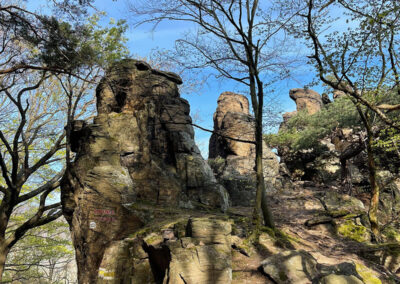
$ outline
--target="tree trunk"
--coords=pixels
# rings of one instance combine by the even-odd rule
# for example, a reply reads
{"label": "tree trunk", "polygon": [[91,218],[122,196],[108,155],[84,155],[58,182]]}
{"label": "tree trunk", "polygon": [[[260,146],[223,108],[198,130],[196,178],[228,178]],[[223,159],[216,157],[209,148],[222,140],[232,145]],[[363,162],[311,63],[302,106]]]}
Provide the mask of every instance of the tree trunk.
{"label": "tree trunk", "polygon": [[376,166],[374,158],[373,147],[374,138],[371,126],[369,120],[369,116],[367,112],[364,113],[361,109],[359,105],[355,104],[358,112],[363,122],[365,128],[367,132],[367,153],[368,159],[369,179],[371,187],[371,195],[370,206],[368,214],[372,232],[376,242],[380,242],[380,236],[378,219],[377,215],[379,203],[379,197],[380,191],[379,186],[377,182],[376,170]]}
{"label": "tree trunk", "polygon": [[369,215],[369,220],[371,224],[371,229],[376,241],[380,241],[380,236],[378,219],[377,215],[379,203],[379,196],[380,192],[378,183],[377,182],[376,171],[376,167],[374,159],[373,151],[372,147],[373,143],[373,138],[372,133],[368,129],[367,147],[368,161],[369,175],[369,179],[371,186],[372,193],[371,195],[370,208],[368,213]]}
{"label": "tree trunk", "polygon": [[340,159],[341,169],[341,181],[344,187],[346,192],[351,196],[352,196],[352,188],[353,188],[351,171],[350,166],[348,163],[346,159]]}
{"label": "tree trunk", "polygon": [[9,253],[9,248],[3,245],[0,245],[0,283],[2,283],[2,279],[5,268],[5,265],[8,253]]}
{"label": "tree trunk", "polygon": [[258,213],[262,213],[264,220],[264,225],[271,228],[275,227],[271,213],[268,204],[267,196],[266,196],[264,179],[263,170],[263,130],[262,120],[263,108],[263,94],[261,90],[259,90],[258,99],[258,108],[255,117],[256,117],[255,124],[255,130],[256,152],[256,172],[257,182],[256,201],[257,209]]}
{"label": "tree trunk", "polygon": [[256,204],[260,206],[258,212],[263,214],[264,221],[264,225],[265,225],[271,228],[275,228],[273,220],[272,215],[269,208],[265,188],[264,178],[263,171],[263,151],[262,147],[263,145],[262,134],[261,130],[261,140],[258,136],[256,139],[257,143],[256,144],[256,164],[257,186],[257,192],[259,195],[260,201]]}

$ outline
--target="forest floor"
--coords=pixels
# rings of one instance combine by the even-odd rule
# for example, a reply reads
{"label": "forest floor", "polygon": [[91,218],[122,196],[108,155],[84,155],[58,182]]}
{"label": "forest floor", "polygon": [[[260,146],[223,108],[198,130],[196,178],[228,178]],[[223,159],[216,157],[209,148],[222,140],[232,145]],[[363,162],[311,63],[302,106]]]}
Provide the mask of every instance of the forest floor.
{"label": "forest floor", "polygon": [[[324,207],[317,197],[322,193],[331,190],[339,193],[337,188],[307,186],[300,182],[294,185],[293,190],[274,194],[269,198],[272,211],[277,228],[284,233],[291,239],[292,249],[303,250],[311,254],[319,264],[326,265],[334,265],[345,262],[351,262],[360,264],[372,269],[377,276],[382,280],[382,283],[400,283],[400,278],[397,279],[382,266],[360,256],[368,248],[367,244],[362,243],[346,238],[337,235],[333,224],[322,224],[310,227],[305,225],[306,221],[320,215],[324,212]],[[260,275],[253,274],[247,279],[241,279],[242,283],[274,283],[272,282],[265,282]],[[251,208],[239,207],[234,207],[231,211],[250,217]],[[362,201],[367,209],[368,207],[368,198],[362,194],[356,197]],[[278,248],[270,248],[270,252],[274,254],[281,250]],[[259,263],[257,258],[253,260]],[[392,279],[387,282],[384,279]]]}

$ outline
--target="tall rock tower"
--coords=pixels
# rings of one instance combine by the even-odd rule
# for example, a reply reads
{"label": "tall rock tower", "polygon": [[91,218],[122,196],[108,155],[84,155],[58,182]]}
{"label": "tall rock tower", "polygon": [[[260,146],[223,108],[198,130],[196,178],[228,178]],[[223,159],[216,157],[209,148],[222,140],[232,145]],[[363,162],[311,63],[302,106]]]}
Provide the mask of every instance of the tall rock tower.
{"label": "tall rock tower", "polygon": [[64,177],[62,184],[62,202],[64,215],[70,226],[78,264],[78,275],[80,283],[96,283],[104,252],[112,242],[124,239],[152,220],[152,210],[143,211],[137,209],[144,206],[183,208],[219,208],[226,211],[228,204],[228,198],[224,188],[218,184],[211,169],[201,156],[198,148],[194,142],[194,132],[191,125],[190,108],[188,102],[180,97],[177,85],[182,83],[181,79],[175,74],[152,69],[146,62],[126,60],[114,65],[107,73],[97,88],[97,114],[92,125],[79,121],[74,122],[71,138],[71,148],[76,154],[76,158]]}
{"label": "tall rock tower", "polygon": [[[233,206],[250,206],[254,203],[256,190],[255,163],[255,145],[250,143],[242,142],[237,140],[248,141],[255,141],[254,124],[254,117],[249,114],[249,103],[247,98],[242,95],[230,92],[223,92],[218,99],[218,105],[214,115],[214,134],[211,136],[209,146],[209,161],[213,168],[219,182],[224,185],[228,192]],[[276,179],[279,174],[279,163],[275,154],[264,143],[263,148],[263,154],[264,176],[267,190],[273,190]]]}

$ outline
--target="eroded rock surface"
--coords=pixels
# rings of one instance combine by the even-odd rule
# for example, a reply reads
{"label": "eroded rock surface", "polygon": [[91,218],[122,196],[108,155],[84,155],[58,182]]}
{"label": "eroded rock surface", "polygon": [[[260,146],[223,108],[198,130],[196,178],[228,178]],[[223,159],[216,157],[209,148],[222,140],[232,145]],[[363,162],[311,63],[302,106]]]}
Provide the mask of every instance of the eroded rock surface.
{"label": "eroded rock surface", "polygon": [[211,216],[206,217],[182,218],[177,217],[174,221],[165,224],[157,223],[153,228],[147,228],[148,232],[139,232],[133,237],[113,243],[103,258],[99,271],[99,283],[148,283],[183,284],[187,283],[198,284],[231,283],[232,279],[231,234],[232,229],[229,221]]}
{"label": "eroded rock surface", "polygon": [[[232,140],[231,138],[247,141],[254,141],[254,119],[249,113],[249,103],[247,98],[242,95],[229,92],[223,92],[218,99],[218,106],[214,115],[214,132],[210,139],[209,150],[209,161],[216,175],[219,182],[225,186],[229,193],[232,205],[249,206],[255,201],[255,148],[254,144]],[[279,163],[275,154],[264,144],[263,149],[263,155],[264,175],[267,190],[273,191],[276,180],[279,175]]]}
{"label": "eroded rock surface", "polygon": [[269,257],[262,262],[262,268],[264,272],[278,284],[306,284],[310,283],[321,284],[363,284],[381,283],[380,279],[374,275],[372,271],[365,267],[359,264],[350,262],[345,262],[334,265],[324,265],[319,263],[307,252],[300,250],[287,250]]}
{"label": "eroded rock surface", "polygon": [[77,257],[80,283],[95,283],[98,275],[98,269],[105,250],[109,250],[113,243],[126,237],[136,231],[146,223],[149,216],[142,215],[134,210],[135,205],[143,203],[167,207],[222,209],[226,210],[228,206],[228,198],[224,188],[218,184],[209,165],[203,159],[194,141],[194,132],[191,125],[190,108],[188,102],[180,97],[177,85],[182,81],[176,74],[154,70],[144,62],[132,60],[125,60],[112,67],[98,86],[96,94],[98,115],[94,119],[93,125],[80,122],[73,123],[71,147],[76,154],[76,158],[62,182],[62,200],[64,215],[70,225]]}
{"label": "eroded rock surface", "polygon": [[290,98],[294,100],[295,102],[297,107],[297,111],[299,111],[306,110],[309,114],[313,114],[319,111],[323,105],[321,95],[316,92],[310,89],[306,89],[296,88],[295,89],[291,89],[289,93]]}

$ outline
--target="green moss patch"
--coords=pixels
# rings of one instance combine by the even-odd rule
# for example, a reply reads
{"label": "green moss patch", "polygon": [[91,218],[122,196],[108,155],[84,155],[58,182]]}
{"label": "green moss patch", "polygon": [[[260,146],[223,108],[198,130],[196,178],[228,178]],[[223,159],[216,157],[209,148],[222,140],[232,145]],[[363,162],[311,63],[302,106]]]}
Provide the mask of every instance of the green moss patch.
{"label": "green moss patch", "polygon": [[345,220],[344,223],[339,224],[337,228],[337,232],[341,235],[345,237],[361,243],[368,242],[369,242],[371,237],[366,227],[359,225],[355,224],[354,221],[350,220]]}
{"label": "green moss patch", "polygon": [[374,274],[372,270],[361,264],[357,263],[355,263],[357,272],[362,278],[364,283],[367,284],[382,284],[381,280]]}
{"label": "green moss patch", "polygon": [[396,242],[400,243],[400,232],[394,228],[390,226],[389,226],[383,230],[382,235],[388,240],[386,241],[392,242]]}
{"label": "green moss patch", "polygon": [[294,249],[292,242],[297,242],[298,240],[292,237],[286,233],[278,229],[273,229],[268,227],[264,227],[263,226],[262,231],[265,232],[275,240],[275,245],[282,248],[290,249]]}

